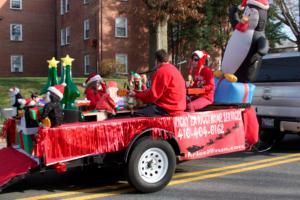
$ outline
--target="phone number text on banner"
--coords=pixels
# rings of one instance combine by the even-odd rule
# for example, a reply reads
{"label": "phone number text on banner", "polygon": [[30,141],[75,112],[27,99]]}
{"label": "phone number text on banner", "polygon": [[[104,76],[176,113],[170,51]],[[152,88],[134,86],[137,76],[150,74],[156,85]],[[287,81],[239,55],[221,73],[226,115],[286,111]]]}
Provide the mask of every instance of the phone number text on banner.
{"label": "phone number text on banner", "polygon": [[197,113],[179,117],[175,117],[174,122],[175,136],[181,147],[181,150],[184,154],[183,160],[186,160],[204,157],[233,152],[240,151],[245,149],[245,135],[242,118],[241,109],[230,109],[218,111]]}

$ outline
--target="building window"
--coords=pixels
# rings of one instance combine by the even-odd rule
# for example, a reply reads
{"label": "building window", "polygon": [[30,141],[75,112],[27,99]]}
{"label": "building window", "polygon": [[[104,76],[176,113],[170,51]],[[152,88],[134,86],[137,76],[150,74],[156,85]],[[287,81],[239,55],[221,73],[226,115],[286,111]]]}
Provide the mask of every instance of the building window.
{"label": "building window", "polygon": [[21,55],[12,55],[11,58],[11,72],[23,72],[23,56]]}
{"label": "building window", "polygon": [[71,32],[70,27],[66,27],[68,28],[61,29],[61,41],[60,39],[61,43],[61,47],[62,46],[69,44],[70,44],[70,36]]}
{"label": "building window", "polygon": [[23,40],[22,35],[22,25],[20,24],[11,24],[10,27],[10,40],[15,41],[21,41]]}
{"label": "building window", "polygon": [[10,0],[10,8],[13,9],[21,10],[22,8],[22,0]]}
{"label": "building window", "polygon": [[63,15],[69,11],[70,9],[70,5],[69,0],[60,0],[60,14]]}
{"label": "building window", "polygon": [[84,75],[88,75],[90,72],[90,56],[89,55],[85,55],[84,58]]}
{"label": "building window", "polygon": [[88,19],[86,20],[84,20],[84,40],[91,38],[90,37],[90,24]]}
{"label": "building window", "polygon": [[89,4],[90,2],[90,0],[83,0],[83,4]]}
{"label": "building window", "polygon": [[66,41],[65,39],[66,43],[66,44],[70,44],[70,36],[71,32],[70,31],[70,27],[67,27],[65,33],[66,31]]}
{"label": "building window", "polygon": [[65,9],[65,7],[66,3],[65,5],[65,0],[60,0],[60,14],[63,15],[64,15],[66,7]]}
{"label": "building window", "polygon": [[61,32],[61,38],[60,36],[61,40],[61,46],[64,46],[66,43],[66,36],[65,38],[66,34],[66,30],[65,29],[61,29],[60,34]]}
{"label": "building window", "polygon": [[128,36],[127,33],[128,35],[127,31],[128,33],[127,28],[127,18],[123,17],[119,17],[115,19],[115,37],[126,37]]}
{"label": "building window", "polygon": [[70,9],[70,5],[69,0],[65,0],[65,13],[67,13]]}
{"label": "building window", "polygon": [[117,65],[116,69],[116,73],[121,74],[127,74],[128,72],[128,58],[127,54],[116,54],[115,58]]}

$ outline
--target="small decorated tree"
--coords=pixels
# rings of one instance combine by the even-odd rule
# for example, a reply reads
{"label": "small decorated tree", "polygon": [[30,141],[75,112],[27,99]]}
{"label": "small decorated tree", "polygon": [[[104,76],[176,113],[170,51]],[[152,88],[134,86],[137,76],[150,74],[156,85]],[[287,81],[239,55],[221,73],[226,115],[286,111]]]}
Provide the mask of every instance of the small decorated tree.
{"label": "small decorated tree", "polygon": [[66,85],[64,92],[64,96],[62,100],[62,105],[64,109],[75,109],[75,107],[74,103],[76,98],[80,96],[80,93],[77,87],[74,83],[72,79],[72,62],[75,60],[68,55],[66,55],[66,57],[61,59],[63,63],[62,62],[63,71],[62,69],[63,72],[61,76],[62,78],[60,82],[63,83],[67,84]]}
{"label": "small decorated tree", "polygon": [[50,86],[53,86],[58,84],[58,79],[57,68],[57,64],[60,62],[56,60],[53,56],[51,60],[47,60],[48,64],[49,64],[48,67],[48,79],[46,85],[42,88],[41,93],[41,94],[45,94]]}

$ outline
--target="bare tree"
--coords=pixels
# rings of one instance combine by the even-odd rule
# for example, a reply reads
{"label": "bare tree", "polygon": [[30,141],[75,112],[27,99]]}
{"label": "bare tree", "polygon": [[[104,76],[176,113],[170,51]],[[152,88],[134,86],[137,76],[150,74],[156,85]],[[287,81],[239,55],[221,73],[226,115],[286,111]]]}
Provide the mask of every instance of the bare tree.
{"label": "bare tree", "polygon": [[287,26],[289,27],[295,38],[296,39],[289,37],[289,40],[297,45],[298,49],[299,52],[300,50],[300,4],[300,0],[297,1],[293,0],[274,0],[273,2],[277,9],[277,12],[275,16],[276,18]]}

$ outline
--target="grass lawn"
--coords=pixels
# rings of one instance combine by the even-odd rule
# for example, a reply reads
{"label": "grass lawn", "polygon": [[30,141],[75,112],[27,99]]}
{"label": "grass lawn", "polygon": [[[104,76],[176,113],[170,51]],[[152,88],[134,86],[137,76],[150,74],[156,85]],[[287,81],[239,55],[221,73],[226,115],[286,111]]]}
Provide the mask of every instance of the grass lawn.
{"label": "grass lawn", "polygon": [[[47,79],[47,77],[20,77],[22,78],[14,77],[11,77],[7,78],[0,78],[0,108],[11,107],[10,99],[8,93],[8,92],[10,88],[15,86],[19,88],[23,98],[30,98],[31,93],[34,92],[40,92],[42,88],[46,83]],[[84,99],[85,97],[83,93],[84,92],[84,88],[82,87],[82,83],[87,79],[85,78],[73,78],[74,82],[77,86],[80,91],[81,95],[80,95],[79,99]],[[121,89],[126,79],[105,79],[106,82],[110,80],[114,80],[119,83],[118,84]]]}

